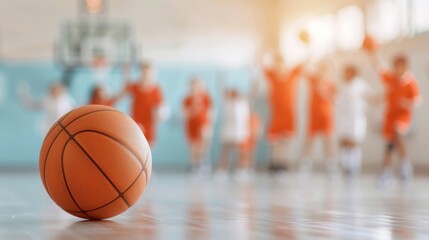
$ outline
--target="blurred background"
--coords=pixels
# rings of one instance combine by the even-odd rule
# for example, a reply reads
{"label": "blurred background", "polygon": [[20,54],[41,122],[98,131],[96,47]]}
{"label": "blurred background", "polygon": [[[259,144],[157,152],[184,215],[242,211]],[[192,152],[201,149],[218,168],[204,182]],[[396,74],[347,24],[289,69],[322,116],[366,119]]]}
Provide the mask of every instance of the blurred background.
{"label": "blurred background", "polygon": [[[362,76],[371,82],[376,89],[381,89],[375,72],[369,64],[368,57],[360,50],[365,34],[373,35],[381,44],[381,52],[385,60],[401,52],[409,56],[411,68],[417,79],[421,89],[423,100],[427,99],[429,70],[428,48],[429,44],[429,0],[217,0],[209,1],[187,0],[113,0],[95,1],[73,0],[53,1],[0,0],[0,168],[35,168],[38,164],[38,154],[44,136],[40,129],[43,113],[26,109],[19,101],[18,90],[20,84],[27,83],[34,98],[41,98],[47,95],[51,84],[56,81],[63,81],[68,84],[70,93],[79,105],[86,104],[93,86],[102,80],[113,94],[123,87],[121,64],[135,64],[147,59],[155,65],[157,78],[171,112],[170,118],[159,125],[157,142],[153,149],[154,167],[166,169],[185,169],[189,162],[188,151],[181,113],[181,103],[187,91],[191,75],[199,75],[203,80],[214,101],[216,112],[220,112],[222,92],[216,83],[221,79],[245,93],[254,81],[260,81],[261,75],[256,63],[259,55],[269,52],[281,51],[288,63],[293,65],[301,62],[305,56],[305,45],[296,37],[303,28],[313,37],[309,47],[316,58],[329,57],[334,62],[337,82],[342,66],[348,62],[358,66]],[[425,103],[416,113],[414,130],[410,139],[410,155],[418,171],[428,170],[426,145],[429,141],[429,114]],[[368,137],[364,144],[364,167],[369,170],[378,166],[384,149],[384,143],[380,136],[381,106],[370,108]],[[294,141],[290,159],[296,159],[305,134],[307,97],[307,87],[300,83],[298,96],[300,132]],[[266,90],[263,85],[256,100],[256,110],[265,122],[267,118]],[[111,64],[108,70],[95,66],[94,53],[101,47],[110,58]],[[263,166],[268,160],[267,144],[263,138],[258,144],[257,157],[258,166]],[[217,131],[220,123],[216,120],[211,155],[213,160],[217,159],[220,148]],[[116,105],[124,112],[129,112],[129,99],[125,98]]]}

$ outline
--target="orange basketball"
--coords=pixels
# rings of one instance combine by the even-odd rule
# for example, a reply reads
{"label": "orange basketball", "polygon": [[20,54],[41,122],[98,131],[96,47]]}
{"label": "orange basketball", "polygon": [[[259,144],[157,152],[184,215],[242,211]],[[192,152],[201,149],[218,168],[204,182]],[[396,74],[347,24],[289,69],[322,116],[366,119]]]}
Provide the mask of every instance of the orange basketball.
{"label": "orange basketball", "polygon": [[369,51],[373,51],[377,49],[378,47],[378,42],[372,37],[368,35],[366,36],[365,37],[363,41],[362,47],[367,50]]}
{"label": "orange basketball", "polygon": [[308,44],[310,41],[310,37],[308,32],[304,30],[303,30],[299,33],[299,37],[300,41],[306,44]]}
{"label": "orange basketball", "polygon": [[125,211],[136,203],[148,184],[150,178],[152,166],[151,152],[148,144],[138,125],[127,115],[113,108],[99,105],[90,105],[75,109],[64,115],[51,127],[44,140],[40,154],[39,167],[41,178],[46,190],[55,203],[67,212],[75,216],[87,219],[103,219],[112,217]]}

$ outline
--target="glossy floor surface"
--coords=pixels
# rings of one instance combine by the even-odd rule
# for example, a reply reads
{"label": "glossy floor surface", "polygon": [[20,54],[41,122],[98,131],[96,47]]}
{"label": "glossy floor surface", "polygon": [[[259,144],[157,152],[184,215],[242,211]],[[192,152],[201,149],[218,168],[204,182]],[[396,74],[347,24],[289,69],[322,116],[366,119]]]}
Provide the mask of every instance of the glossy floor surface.
{"label": "glossy floor surface", "polygon": [[62,211],[47,196],[36,173],[0,173],[0,239],[158,239],[349,239],[429,239],[429,178],[416,177],[412,183],[406,186],[397,184],[388,189],[377,189],[373,176],[365,176],[354,182],[348,182],[341,180],[329,181],[322,175],[316,175],[304,182],[299,182],[294,174],[277,182],[266,175],[258,175],[251,182],[221,181],[191,181],[183,174],[155,173],[150,186],[139,203],[124,214],[106,221],[82,221]]}

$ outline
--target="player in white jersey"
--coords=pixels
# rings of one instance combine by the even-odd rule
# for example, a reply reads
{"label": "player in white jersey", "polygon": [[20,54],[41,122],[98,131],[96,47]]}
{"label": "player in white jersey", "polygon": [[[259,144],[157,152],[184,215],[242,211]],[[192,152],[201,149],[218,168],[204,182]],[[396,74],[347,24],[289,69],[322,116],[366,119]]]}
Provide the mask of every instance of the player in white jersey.
{"label": "player in white jersey", "polygon": [[22,85],[20,89],[20,94],[21,102],[28,108],[34,110],[39,110],[44,112],[45,114],[41,127],[43,134],[47,132],[54,123],[64,114],[72,110],[75,106],[75,102],[68,93],[66,87],[62,84],[58,82],[53,84],[50,88],[49,95],[42,99],[38,100],[34,100],[29,92],[28,85]]}
{"label": "player in white jersey", "polygon": [[339,156],[343,167],[347,175],[352,177],[359,173],[361,166],[361,159],[362,155],[361,144],[365,137],[367,128],[366,117],[366,110],[368,101],[375,98],[375,92],[365,80],[358,76],[358,70],[353,66],[349,65],[344,68],[343,76],[343,80],[337,96],[337,129],[339,140]]}
{"label": "player in white jersey", "polygon": [[[250,111],[249,102],[247,96],[240,96],[237,90],[229,89],[225,91],[223,102],[223,107],[221,127],[221,134],[222,148],[218,165],[217,178],[225,178],[228,167],[228,163],[232,153],[235,151],[238,157],[237,161],[237,168],[243,168],[238,165],[244,161],[240,149],[241,144],[249,138],[250,130],[249,132]],[[236,169],[239,170],[246,170],[244,169]]]}

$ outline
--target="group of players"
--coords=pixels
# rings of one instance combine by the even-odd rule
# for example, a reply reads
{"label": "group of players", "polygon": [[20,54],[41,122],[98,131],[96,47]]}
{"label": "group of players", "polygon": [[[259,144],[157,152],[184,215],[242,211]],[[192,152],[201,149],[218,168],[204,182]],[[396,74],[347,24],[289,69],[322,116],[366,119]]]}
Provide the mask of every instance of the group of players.
{"label": "group of players", "polygon": [[[416,80],[409,71],[408,62],[405,56],[401,55],[393,58],[391,70],[381,64],[376,42],[367,36],[363,46],[377,71],[385,89],[385,97],[380,97],[360,76],[356,66],[350,65],[344,67],[341,81],[337,87],[333,80],[331,62],[321,60],[314,71],[309,70],[308,64],[302,64],[292,68],[288,68],[280,54],[273,56],[273,64],[260,64],[268,87],[268,100],[270,111],[266,137],[270,145],[270,158],[269,171],[277,175],[284,173],[287,169],[288,146],[297,131],[296,110],[297,84],[300,79],[306,79],[309,91],[308,122],[306,139],[300,158],[298,169],[301,176],[305,177],[310,171],[313,161],[311,155],[314,141],[318,136],[323,140],[325,165],[328,175],[332,177],[337,175],[340,165],[348,176],[356,176],[360,170],[362,154],[361,145],[365,138],[366,128],[366,110],[368,103],[385,102],[385,108],[382,134],[386,142],[386,149],[379,177],[379,184],[388,185],[394,177],[393,164],[394,155],[398,153],[399,163],[399,175],[405,182],[413,176],[413,168],[407,153],[406,136],[411,127],[414,109],[420,102],[419,92]],[[223,94],[220,135],[222,142],[222,149],[215,173],[215,177],[226,178],[230,154],[235,150],[237,157],[237,167],[236,176],[240,178],[248,178],[253,164],[253,156],[261,131],[261,122],[253,107],[254,91],[247,95],[241,94],[236,89],[223,89]],[[97,86],[93,89],[89,104],[99,104],[112,106],[124,96],[130,95],[132,99],[131,115],[141,128],[151,146],[156,142],[156,125],[160,120],[160,110],[163,103],[163,92],[157,83],[153,67],[146,63],[140,66],[140,76],[138,81],[130,80],[129,68],[124,68],[125,88],[115,96],[108,96],[103,86]],[[198,175],[203,167],[207,163],[213,129],[213,102],[201,79],[194,77],[190,82],[189,91],[182,104],[186,133],[190,148],[191,174]],[[24,91],[21,95],[23,103],[28,107],[44,109],[47,113],[46,128],[56,121],[60,116],[73,108],[74,104],[65,87],[58,82],[51,87],[50,95],[46,101],[35,101]],[[339,146],[338,159],[334,155],[334,146],[333,135],[335,125]],[[334,110],[336,110],[338,118],[334,125]]]}

